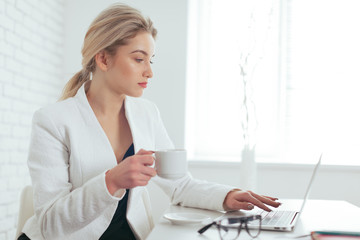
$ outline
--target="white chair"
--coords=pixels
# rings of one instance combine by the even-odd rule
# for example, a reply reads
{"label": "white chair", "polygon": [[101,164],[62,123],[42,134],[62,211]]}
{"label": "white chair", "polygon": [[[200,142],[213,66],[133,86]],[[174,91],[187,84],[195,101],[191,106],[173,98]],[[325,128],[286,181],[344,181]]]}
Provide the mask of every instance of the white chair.
{"label": "white chair", "polygon": [[22,190],[20,198],[20,205],[18,217],[18,222],[16,232],[16,239],[21,235],[22,231],[23,228],[26,222],[30,217],[34,215],[33,200],[33,193],[32,186],[27,186],[22,189]]}

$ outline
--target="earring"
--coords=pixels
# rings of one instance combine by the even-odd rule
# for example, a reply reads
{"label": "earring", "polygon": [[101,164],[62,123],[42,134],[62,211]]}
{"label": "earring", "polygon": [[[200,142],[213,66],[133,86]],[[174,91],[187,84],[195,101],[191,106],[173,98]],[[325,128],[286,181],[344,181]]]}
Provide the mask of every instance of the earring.
{"label": "earring", "polygon": [[90,80],[94,79],[93,78],[93,74],[94,73],[90,72]]}

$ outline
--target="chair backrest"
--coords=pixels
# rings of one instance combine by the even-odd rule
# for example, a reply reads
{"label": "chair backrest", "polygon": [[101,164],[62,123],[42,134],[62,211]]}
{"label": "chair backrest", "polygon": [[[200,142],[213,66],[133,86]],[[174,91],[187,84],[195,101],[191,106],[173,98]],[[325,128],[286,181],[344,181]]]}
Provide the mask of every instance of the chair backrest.
{"label": "chair backrest", "polygon": [[20,205],[18,217],[18,221],[16,233],[16,239],[21,235],[22,231],[23,228],[26,222],[30,217],[34,215],[33,200],[33,191],[32,186],[27,186],[22,189],[22,190],[20,198]]}

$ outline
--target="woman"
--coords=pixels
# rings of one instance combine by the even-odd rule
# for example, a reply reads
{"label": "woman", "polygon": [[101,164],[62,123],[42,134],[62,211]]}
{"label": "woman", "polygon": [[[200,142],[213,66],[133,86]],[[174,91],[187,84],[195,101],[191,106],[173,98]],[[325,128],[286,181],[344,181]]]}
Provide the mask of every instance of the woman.
{"label": "woman", "polygon": [[277,207],[279,204],[275,198],[267,197],[218,184],[213,184],[193,179],[189,175],[177,180],[167,180],[156,176],[156,172],[151,166],[154,161],[151,150],[174,148],[163,125],[157,108],[153,103],[139,98],[153,75],[151,68],[151,60],[154,55],[154,41],[157,32],[150,19],[146,19],[136,10],[126,5],[116,4],[106,9],[94,20],[85,36],[82,52],[82,69],[65,86],[61,101],[37,111],[34,115],[28,164],[33,184],[35,215],[26,222],[21,239],[145,239],[153,227],[151,212],[146,186],[150,180],[158,184],[169,196],[173,204],[217,210],[229,210],[252,209],[255,205],[266,210],[270,210],[265,204]]}

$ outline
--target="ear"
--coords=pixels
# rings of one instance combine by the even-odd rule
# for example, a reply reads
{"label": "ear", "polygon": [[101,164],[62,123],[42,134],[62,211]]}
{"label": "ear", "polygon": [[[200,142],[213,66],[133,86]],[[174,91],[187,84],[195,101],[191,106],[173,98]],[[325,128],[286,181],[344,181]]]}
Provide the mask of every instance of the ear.
{"label": "ear", "polygon": [[99,68],[103,71],[107,71],[109,68],[110,61],[110,57],[105,51],[101,51],[95,55],[95,60],[98,68]]}

